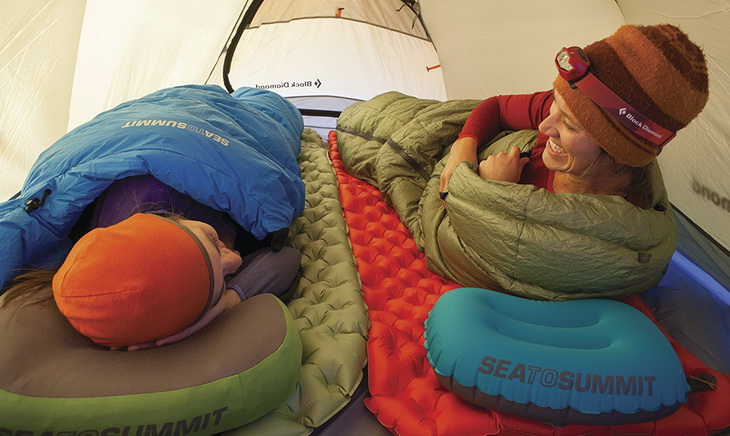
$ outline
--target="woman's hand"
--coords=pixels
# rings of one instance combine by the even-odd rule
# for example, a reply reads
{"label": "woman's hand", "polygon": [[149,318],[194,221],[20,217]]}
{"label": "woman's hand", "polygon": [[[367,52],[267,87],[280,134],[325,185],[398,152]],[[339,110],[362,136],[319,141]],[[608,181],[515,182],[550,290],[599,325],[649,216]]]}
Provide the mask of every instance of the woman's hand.
{"label": "woman's hand", "polygon": [[[224,312],[240,303],[241,301],[237,293],[231,289],[225,289],[222,294],[218,302],[213,306],[194,324],[179,332],[164,338],[154,341],[141,344],[132,345],[126,348],[127,351],[137,351],[172,344],[188,337],[199,331]],[[122,348],[113,348],[116,350],[124,349]]]}
{"label": "woman's hand", "polygon": [[456,141],[452,146],[449,157],[440,176],[439,192],[442,193],[448,192],[448,182],[451,175],[455,168],[461,163],[465,161],[477,163],[477,152],[478,143],[474,138],[466,137]]}
{"label": "woman's hand", "polygon": [[519,182],[523,170],[526,164],[529,163],[529,157],[520,157],[520,150],[516,145],[507,153],[501,153],[490,156],[479,164],[479,176],[486,179],[497,180],[515,183]]}

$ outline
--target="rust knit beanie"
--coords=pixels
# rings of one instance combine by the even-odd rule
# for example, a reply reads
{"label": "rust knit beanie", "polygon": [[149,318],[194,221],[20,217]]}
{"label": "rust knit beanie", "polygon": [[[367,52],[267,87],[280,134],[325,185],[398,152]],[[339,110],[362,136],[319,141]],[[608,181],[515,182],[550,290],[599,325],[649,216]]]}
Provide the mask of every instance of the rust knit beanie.
{"label": "rust knit beanie", "polygon": [[59,309],[67,318],[75,329],[101,346],[119,347],[140,344],[163,338],[178,332],[191,325],[206,311],[212,299],[214,278],[211,264],[208,255],[199,239],[180,223],[157,216],[139,213],[111,227],[94,229],[82,237],[74,246],[51,282],[54,298]]}
{"label": "rust knit beanie", "polygon": [[[647,26],[623,25],[613,35],[584,47],[584,51],[590,61],[593,74],[611,90],[646,117],[669,130],[676,132],[684,127],[702,111],[709,97],[707,67],[702,50],[696,45],[678,28],[669,24]],[[555,91],[559,93],[578,121],[592,138],[609,154],[620,161],[635,167],[644,166],[653,160],[661,151],[661,147],[634,134],[596,104],[579,89],[573,88],[559,75],[553,83]]]}

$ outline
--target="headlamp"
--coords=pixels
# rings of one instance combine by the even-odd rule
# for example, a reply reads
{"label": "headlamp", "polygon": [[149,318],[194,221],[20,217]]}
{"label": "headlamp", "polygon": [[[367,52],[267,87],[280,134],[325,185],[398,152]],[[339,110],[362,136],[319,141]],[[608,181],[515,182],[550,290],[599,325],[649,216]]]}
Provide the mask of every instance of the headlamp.
{"label": "headlamp", "polygon": [[607,112],[634,134],[661,147],[665,145],[675,137],[676,133],[659,125],[643,115],[613,92],[592,73],[590,61],[585,53],[581,48],[574,46],[561,49],[556,56],[555,61],[560,76],[567,81],[572,88],[578,88],[600,107]]}
{"label": "headlamp", "polygon": [[590,62],[582,49],[578,47],[571,47],[569,48],[563,48],[557,55],[555,61],[562,79],[563,78],[569,83],[571,87],[575,88],[575,82],[583,78],[590,70]]}

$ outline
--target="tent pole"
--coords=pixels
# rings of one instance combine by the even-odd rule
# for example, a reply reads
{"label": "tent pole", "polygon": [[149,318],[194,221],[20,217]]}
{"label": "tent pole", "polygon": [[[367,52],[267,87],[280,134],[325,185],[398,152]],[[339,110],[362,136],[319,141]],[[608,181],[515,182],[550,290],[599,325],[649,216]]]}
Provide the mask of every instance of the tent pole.
{"label": "tent pole", "polygon": [[231,94],[234,90],[228,78],[234,53],[244,30],[252,21],[263,1],[264,0],[254,0],[246,11],[243,18],[236,31],[226,52],[223,68],[223,79],[226,90]]}

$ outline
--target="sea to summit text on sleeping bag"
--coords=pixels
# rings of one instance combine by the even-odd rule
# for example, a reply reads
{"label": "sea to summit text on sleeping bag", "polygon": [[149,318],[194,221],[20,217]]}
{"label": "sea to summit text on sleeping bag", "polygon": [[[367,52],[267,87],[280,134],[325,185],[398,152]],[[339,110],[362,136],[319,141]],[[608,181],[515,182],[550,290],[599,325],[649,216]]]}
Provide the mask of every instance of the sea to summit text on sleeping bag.
{"label": "sea to summit text on sleeping bag", "polygon": [[224,146],[229,146],[229,140],[217,134],[206,129],[189,123],[171,120],[135,120],[133,121],[128,121],[122,125],[122,128],[141,127],[155,126],[164,127],[176,128],[196,133],[211,139],[214,141],[219,143]]}
{"label": "sea to summit text on sleeping bag", "polygon": [[584,373],[572,371],[564,371],[523,363],[514,362],[489,356],[485,356],[481,361],[481,365],[478,369],[479,373],[517,382],[541,386],[545,388],[556,388],[562,390],[572,390],[578,392],[585,393],[632,396],[653,396],[653,387],[656,377],[651,375],[611,375]]}

